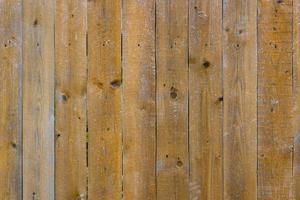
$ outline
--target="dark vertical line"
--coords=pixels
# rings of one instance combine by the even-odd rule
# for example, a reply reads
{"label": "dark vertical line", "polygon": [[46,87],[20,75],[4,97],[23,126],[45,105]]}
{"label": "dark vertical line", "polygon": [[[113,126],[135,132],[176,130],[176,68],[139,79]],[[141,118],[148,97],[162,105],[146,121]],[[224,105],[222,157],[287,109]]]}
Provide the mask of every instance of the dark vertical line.
{"label": "dark vertical line", "polygon": [[224,176],[225,178],[224,173],[224,136],[223,138],[224,132],[224,107],[226,99],[225,97],[224,99],[224,50],[223,46],[224,36],[223,30],[224,32],[224,1],[226,0],[222,0],[221,12],[222,17],[221,34],[221,67],[222,73],[221,71],[222,80],[221,85],[222,83],[222,94],[223,98],[222,111],[222,120],[221,124],[222,124],[221,130],[221,134],[222,152],[222,185],[222,194],[223,200],[225,195],[224,186],[225,183]]}
{"label": "dark vertical line", "polygon": [[157,158],[158,153],[157,150],[158,144],[157,139],[158,141],[158,124],[157,115],[158,111],[157,104],[157,90],[158,92],[157,85],[157,68],[158,70],[157,63],[157,4],[156,0],[154,2],[154,5],[155,18],[154,27],[155,29],[154,32],[155,35],[154,38],[155,45],[154,43],[155,49],[155,86],[155,184],[156,200],[158,197],[158,189],[157,182],[158,184],[157,177],[157,162],[158,156]]}
{"label": "dark vertical line", "polygon": [[123,60],[124,62],[123,55],[124,57],[123,46],[124,39],[123,28],[123,14],[124,4],[123,0],[120,0],[121,4],[121,11],[120,9],[121,15],[120,13],[121,20],[120,18],[121,32],[120,36],[121,38],[121,43],[120,47],[121,55],[121,78],[123,85],[122,83],[121,94],[121,135],[121,199],[124,199],[124,120],[123,122],[124,116],[124,106],[123,108],[124,102],[124,87],[125,83],[124,81],[123,64]]}
{"label": "dark vertical line", "polygon": [[86,29],[86,70],[86,89],[85,112],[85,118],[86,128],[85,132],[86,138],[85,136],[86,144],[86,199],[88,199],[89,185],[89,165],[88,167],[89,157],[89,136],[88,121],[89,123],[88,116],[88,90],[89,72],[89,55],[88,51],[89,47],[89,43],[88,41],[89,39],[88,34],[88,30],[89,24],[88,15],[89,1],[87,0],[86,1],[85,19]]}
{"label": "dark vertical line", "polygon": [[20,111],[20,125],[19,136],[21,141],[20,142],[20,162],[20,178],[20,190],[21,194],[20,195],[21,199],[25,199],[23,197],[23,181],[24,183],[23,177],[23,173],[24,169],[23,165],[23,145],[24,147],[23,140],[23,122],[24,116],[23,118],[24,113],[23,109],[24,87],[23,89],[24,83],[23,85],[24,79],[23,77],[24,73],[24,66],[23,59],[24,61],[23,48],[24,46],[23,41],[24,43],[23,36],[23,26],[24,12],[23,10],[24,6],[24,2],[23,0],[19,0],[21,1],[21,19],[20,26],[21,24],[20,30],[21,34],[20,39],[21,37],[21,45],[20,49],[21,57],[21,67],[19,75],[20,76],[19,89],[20,95],[19,99]]}
{"label": "dark vertical line", "polygon": [[53,59],[54,57],[53,64],[53,85],[54,83],[53,90],[53,94],[54,94],[52,98],[53,98],[53,138],[53,148],[54,152],[53,153],[54,156],[53,161],[54,162],[53,164],[54,170],[53,168],[54,178],[53,177],[54,182],[53,184],[54,190],[53,192],[54,196],[55,199],[56,195],[56,155],[56,104],[55,100],[56,94],[56,80],[55,76],[56,66],[56,52],[55,54],[56,46],[56,36],[55,38],[56,32],[56,2],[57,1],[53,0],[53,9],[54,14],[53,19],[53,42],[54,40],[53,49]]}
{"label": "dark vertical line", "polygon": [[259,116],[258,107],[259,109],[258,102],[258,97],[259,99],[258,90],[259,83],[258,72],[258,68],[259,70],[258,63],[258,48],[259,44],[258,37],[259,32],[258,27],[259,20],[258,16],[259,12],[259,4],[258,0],[256,2],[256,68],[257,66],[256,73],[256,93],[256,127],[257,125],[256,130],[257,130],[256,135],[256,171],[256,199],[258,199],[258,189],[259,184],[258,177],[258,170],[259,166],[258,159],[258,136],[259,130],[258,125],[258,114]]}
{"label": "dark vertical line", "polygon": [[188,96],[187,106],[188,110],[187,117],[187,127],[188,131],[187,138],[188,163],[188,198],[190,199],[191,197],[190,192],[191,174],[191,170],[190,147],[190,64],[189,60],[190,54],[190,45],[189,47],[190,41],[190,1],[188,0],[187,3],[188,4],[187,7],[187,66],[188,86],[187,90]]}
{"label": "dark vertical line", "polygon": [[[294,92],[298,90],[295,90],[295,82],[294,78],[295,80],[294,73],[294,13],[295,15],[294,10],[294,1],[292,1],[292,40],[291,38],[292,45],[291,43],[292,49],[292,91],[293,99],[296,99],[297,94],[297,91],[296,94],[294,94],[296,93]],[[292,178],[294,179],[294,161],[295,157],[294,153],[295,149],[295,141],[293,138],[293,143],[292,160]],[[296,182],[295,183],[296,186]],[[295,134],[294,135],[295,137]],[[295,180],[296,181],[296,178]]]}

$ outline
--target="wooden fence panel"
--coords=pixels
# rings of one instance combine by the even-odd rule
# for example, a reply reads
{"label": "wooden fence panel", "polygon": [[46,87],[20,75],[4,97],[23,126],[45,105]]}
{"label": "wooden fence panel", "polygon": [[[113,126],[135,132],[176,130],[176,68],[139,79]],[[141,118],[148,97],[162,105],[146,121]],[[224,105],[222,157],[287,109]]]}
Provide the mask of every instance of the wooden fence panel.
{"label": "wooden fence panel", "polygon": [[0,2],[0,71],[0,78],[1,82],[0,87],[0,199],[18,200],[22,200],[22,84],[22,30],[21,26],[22,20],[22,5],[20,0],[4,0]]}
{"label": "wooden fence panel", "polygon": [[67,199],[88,200],[171,200],[206,200],[263,200],[300,199],[300,120],[300,72],[299,67],[300,45],[300,1],[295,0],[0,0],[0,200],[63,200]]}
{"label": "wooden fence panel", "polygon": [[45,1],[41,0],[23,0],[23,65],[24,69],[23,84],[23,151],[24,151],[23,158],[23,199],[33,199],[54,200],[54,26],[55,0],[49,0]]}
{"label": "wooden fence panel", "polygon": [[102,0],[98,1],[90,1],[88,7],[88,62],[89,66],[88,71],[88,122],[89,138],[88,165],[89,169],[88,192],[89,199],[109,200],[114,199],[119,200],[122,196],[122,138],[121,115],[122,73],[121,75],[121,1],[117,0],[113,1],[109,0]]}
{"label": "wooden fence panel", "polygon": [[156,3],[156,45],[157,89],[156,93],[157,107],[157,159],[156,163],[157,189],[157,199],[189,199],[189,167],[188,144],[188,50],[188,1],[184,0],[158,0]]}
{"label": "wooden fence panel", "polygon": [[223,133],[224,173],[224,199],[228,200],[235,199],[254,200],[257,196],[257,179],[256,175],[257,163],[257,100],[256,95],[257,83],[257,46],[256,19],[257,5],[256,1],[248,0],[225,0],[223,6],[223,60],[224,80],[223,84],[224,92],[224,110]]}
{"label": "wooden fence panel", "polygon": [[74,199],[86,199],[87,182],[86,129],[87,118],[86,117],[86,97],[87,65],[86,50],[87,12],[87,2],[83,0],[56,0],[55,35],[55,118],[55,144],[56,149],[55,168],[55,187],[56,189],[55,196],[57,200]]}

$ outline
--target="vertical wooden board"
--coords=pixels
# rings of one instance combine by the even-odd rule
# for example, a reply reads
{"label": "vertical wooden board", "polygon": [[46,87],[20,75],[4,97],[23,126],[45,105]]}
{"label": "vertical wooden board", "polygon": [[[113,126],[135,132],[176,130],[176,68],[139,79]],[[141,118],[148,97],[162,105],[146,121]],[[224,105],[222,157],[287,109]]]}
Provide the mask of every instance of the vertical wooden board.
{"label": "vertical wooden board", "polygon": [[156,200],[156,179],[155,175],[156,171],[156,99],[155,92],[156,88],[155,79],[156,72],[155,67],[155,0],[139,1],[141,0],[128,0],[123,2],[123,48],[123,101],[122,105],[123,113],[123,189],[124,200],[129,200],[133,199]]}
{"label": "vertical wooden board", "polygon": [[222,156],[222,106],[223,102],[222,89],[222,0],[191,0],[189,6],[189,116],[190,160],[190,199],[206,199],[210,200],[223,199]]}
{"label": "vertical wooden board", "polygon": [[0,22],[1,26],[0,31],[0,78],[1,82],[0,87],[0,111],[1,115],[0,120],[0,199],[7,200],[22,200],[22,195],[22,132],[21,128],[22,126],[21,118],[22,120],[22,90],[21,86],[22,80],[22,32],[21,27],[22,6],[20,0],[4,0],[0,2]]}
{"label": "vertical wooden board", "polygon": [[292,44],[293,34],[292,30],[293,24],[292,14],[293,10],[292,0],[272,1],[259,0],[258,9],[258,104],[258,199],[268,200],[279,199],[294,199],[293,172],[293,144],[294,140],[293,121],[293,73],[292,64],[293,60],[292,51]]}
{"label": "vertical wooden board", "polygon": [[295,110],[294,117],[294,128],[293,130],[295,135],[294,136],[294,141],[293,164],[293,178],[295,193],[295,199],[300,199],[300,122],[299,124],[300,118],[300,58],[299,60],[300,54],[300,1],[296,1],[294,2],[293,3],[293,11],[294,15],[293,18],[293,48],[294,52],[293,57],[293,84],[294,106]]}
{"label": "vertical wooden board", "polygon": [[224,199],[236,199],[251,200],[256,199],[257,195],[257,108],[257,99],[256,95],[257,83],[257,35],[256,31],[257,11],[257,2],[250,0],[225,0],[223,6],[223,33],[223,45],[224,103],[223,141],[224,161]]}
{"label": "vertical wooden board", "polygon": [[122,195],[122,140],[121,117],[121,47],[121,0],[102,0],[98,1],[89,1],[88,8],[88,63],[89,67],[88,72],[88,116],[89,138],[89,152],[88,150],[89,163],[88,167],[89,169],[88,192],[89,199],[101,199],[105,200],[116,199],[121,199]]}
{"label": "vertical wooden board", "polygon": [[188,145],[188,53],[188,1],[184,0],[157,0],[156,5],[156,46],[157,80],[157,91],[156,95],[157,105],[157,194],[157,199],[189,199],[189,168]]}
{"label": "vertical wooden board", "polygon": [[56,0],[55,35],[55,78],[56,82],[55,93],[55,131],[56,135],[55,182],[55,186],[56,190],[55,195],[57,200],[74,199],[86,199],[87,177],[86,148],[86,92],[87,70],[86,47],[86,20],[87,2],[82,0]]}
{"label": "vertical wooden board", "polygon": [[54,12],[54,0],[23,0],[23,65],[24,69],[23,84],[23,172],[23,199],[33,199],[54,200]]}

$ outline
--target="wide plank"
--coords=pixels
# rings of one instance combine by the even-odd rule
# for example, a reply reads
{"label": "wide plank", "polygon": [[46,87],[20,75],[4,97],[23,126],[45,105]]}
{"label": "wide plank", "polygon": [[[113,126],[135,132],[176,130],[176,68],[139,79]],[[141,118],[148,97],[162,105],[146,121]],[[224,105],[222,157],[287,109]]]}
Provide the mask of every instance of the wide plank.
{"label": "wide plank", "polygon": [[55,150],[56,154],[55,161],[55,196],[57,200],[76,199],[86,199],[87,194],[87,183],[86,126],[87,121],[86,112],[86,96],[87,74],[86,40],[87,22],[87,2],[83,0],[56,0],[55,33],[55,125]]}
{"label": "wide plank", "polygon": [[149,0],[145,1],[137,0],[128,0],[123,2],[122,18],[123,38],[122,54],[123,88],[122,106],[123,142],[123,198],[129,200],[135,199],[152,200],[156,200],[156,105],[156,88],[155,47],[155,0]]}
{"label": "wide plank", "polygon": [[157,199],[165,200],[174,199],[189,199],[189,168],[188,139],[188,47],[188,0],[158,0],[156,3],[156,50],[157,76],[157,89],[156,93],[157,107],[157,165],[156,169],[157,183]]}
{"label": "wide plank", "polygon": [[257,195],[257,99],[256,95],[257,89],[257,34],[256,30],[257,24],[257,2],[252,0],[225,0],[223,3],[223,69],[224,107],[223,133],[224,171],[224,199],[229,200],[237,199],[250,200],[256,199]]}
{"label": "wide plank", "polygon": [[22,4],[20,0],[2,0],[0,3],[0,22],[1,26],[0,31],[0,78],[1,82],[0,87],[0,166],[0,199],[7,200],[22,200],[22,84],[22,13]]}
{"label": "wide plank", "polygon": [[98,1],[89,1],[88,4],[88,130],[89,134],[88,139],[89,144],[88,149],[88,168],[89,173],[88,186],[88,195],[89,199],[109,200],[113,199],[117,200],[122,198],[122,138],[121,115],[122,73],[121,75],[121,0],[100,0]]}
{"label": "wide plank", "polygon": [[222,163],[223,157],[222,150],[222,118],[223,102],[222,79],[222,0],[191,0],[189,4],[189,136],[190,170],[190,199],[195,200],[205,199],[210,200],[223,199],[223,180]]}
{"label": "wide plank", "polygon": [[54,26],[55,0],[23,0],[23,66],[24,70],[23,81],[23,175],[23,199],[33,199],[54,200],[54,153],[55,155],[54,144]]}
{"label": "wide plank", "polygon": [[[293,0],[271,1],[259,0],[258,3],[258,38],[258,110],[258,199],[268,200],[281,199],[294,199],[293,168],[293,147],[294,141],[293,118],[293,54],[291,53],[293,49],[293,19],[290,14],[280,14],[283,13],[293,13]],[[269,30],[264,29],[263,24],[268,24]],[[268,51],[263,51],[260,49],[268,49]],[[280,29],[277,29],[278,24],[280,24]],[[282,51],[278,52],[281,47]]]}

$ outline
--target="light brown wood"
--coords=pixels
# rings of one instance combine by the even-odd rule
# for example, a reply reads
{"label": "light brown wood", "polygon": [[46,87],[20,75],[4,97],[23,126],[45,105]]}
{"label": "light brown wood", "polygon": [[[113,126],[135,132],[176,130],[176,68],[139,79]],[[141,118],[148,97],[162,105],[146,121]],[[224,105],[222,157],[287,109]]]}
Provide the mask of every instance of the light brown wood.
{"label": "light brown wood", "polygon": [[45,1],[41,0],[23,0],[23,65],[24,69],[23,84],[23,175],[23,199],[28,199],[38,200],[36,199],[50,200],[54,200],[54,18],[55,0],[49,0]]}
{"label": "light brown wood", "polygon": [[157,186],[157,199],[165,200],[174,199],[189,199],[189,167],[188,144],[188,50],[188,1],[184,0],[157,0],[156,5],[156,44],[157,90],[156,94],[157,104],[157,164],[156,168]]}
{"label": "light brown wood", "polygon": [[[293,181],[295,193],[294,194],[294,198],[296,199],[300,199],[300,122],[300,67],[300,58],[299,60],[300,54],[300,1],[297,1],[293,2],[293,11],[294,15],[293,22],[293,48],[294,52],[293,57],[293,84],[294,106],[294,122],[293,126],[294,140],[293,164]],[[291,51],[291,49],[287,50]],[[289,46],[289,44],[286,45]]]}
{"label": "light brown wood", "polygon": [[0,60],[0,78],[1,82],[0,87],[0,163],[0,199],[7,200],[22,200],[22,117],[22,39],[22,18],[21,11],[22,9],[20,0],[2,0],[0,3]]}
{"label": "light brown wood", "polygon": [[89,1],[88,8],[88,63],[89,67],[88,72],[88,113],[89,145],[88,157],[89,159],[89,176],[88,187],[89,199],[109,200],[114,199],[121,199],[122,193],[122,140],[121,117],[121,86],[122,82],[121,75],[121,1],[117,0],[113,1],[109,0],[102,0],[98,1]]}
{"label": "light brown wood", "polygon": [[223,3],[223,65],[224,111],[223,131],[224,179],[224,199],[229,200],[235,199],[252,200],[257,198],[257,179],[256,175],[257,163],[257,99],[256,95],[257,83],[257,35],[256,31],[257,23],[257,18],[256,14],[257,2],[250,0],[225,0]]}
{"label": "light brown wood", "polygon": [[55,33],[55,78],[56,82],[55,91],[55,142],[56,146],[55,173],[55,196],[57,200],[76,199],[86,199],[87,182],[86,129],[86,92],[87,72],[86,43],[87,21],[87,2],[80,0],[56,0]]}
{"label": "light brown wood", "polygon": [[189,99],[189,133],[190,155],[190,199],[195,200],[205,199],[210,200],[223,199],[222,149],[222,108],[223,104],[222,83],[222,0],[191,0],[189,6]]}
{"label": "light brown wood", "polygon": [[124,199],[129,200],[133,199],[154,200],[156,199],[156,113],[156,99],[155,92],[156,88],[155,79],[156,74],[155,65],[155,0],[140,1],[140,0],[123,1],[123,20],[122,24],[123,30],[123,96],[122,107],[123,113],[122,117],[123,131],[123,191]]}
{"label": "light brown wood", "polygon": [[258,199],[270,200],[277,199],[294,199],[293,170],[293,145],[294,141],[293,120],[293,68],[292,64],[293,60],[292,48],[293,32],[293,22],[292,15],[293,9],[292,0],[278,1],[266,1],[260,0],[258,6],[258,49],[259,47],[258,56],[258,121]]}

